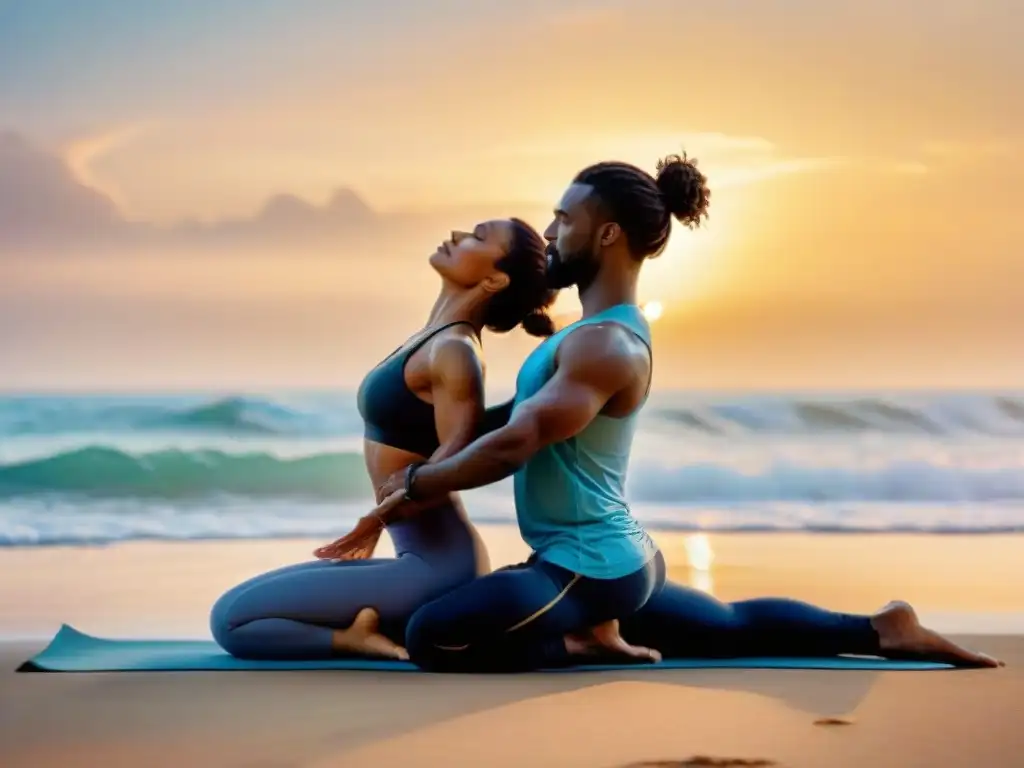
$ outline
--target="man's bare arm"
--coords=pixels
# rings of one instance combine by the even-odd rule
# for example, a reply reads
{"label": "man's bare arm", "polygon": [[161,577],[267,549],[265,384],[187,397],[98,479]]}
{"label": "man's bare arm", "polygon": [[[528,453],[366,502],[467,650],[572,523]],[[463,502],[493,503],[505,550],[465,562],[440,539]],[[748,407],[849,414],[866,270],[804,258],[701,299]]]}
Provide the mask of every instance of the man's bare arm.
{"label": "man's bare arm", "polygon": [[586,326],[570,334],[560,345],[557,371],[540,391],[520,405],[507,425],[477,440],[455,455],[444,460],[421,467],[415,477],[414,492],[417,497],[426,497],[488,485],[511,475],[544,447],[570,439],[587,427],[613,397],[633,384],[637,372],[628,331],[617,326]]}

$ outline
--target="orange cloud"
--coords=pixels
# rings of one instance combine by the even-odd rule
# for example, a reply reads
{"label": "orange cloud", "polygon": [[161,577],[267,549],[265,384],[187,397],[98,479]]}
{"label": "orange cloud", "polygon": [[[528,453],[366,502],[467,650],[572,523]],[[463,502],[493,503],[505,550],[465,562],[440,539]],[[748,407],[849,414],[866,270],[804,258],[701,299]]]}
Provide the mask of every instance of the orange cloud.
{"label": "orange cloud", "polygon": [[96,163],[139,136],[151,126],[147,123],[138,122],[112,128],[99,134],[78,138],[67,143],[62,152],[63,159],[69,170],[78,182],[102,194],[113,202],[122,213],[126,210],[126,203],[115,180],[105,176],[96,170]]}

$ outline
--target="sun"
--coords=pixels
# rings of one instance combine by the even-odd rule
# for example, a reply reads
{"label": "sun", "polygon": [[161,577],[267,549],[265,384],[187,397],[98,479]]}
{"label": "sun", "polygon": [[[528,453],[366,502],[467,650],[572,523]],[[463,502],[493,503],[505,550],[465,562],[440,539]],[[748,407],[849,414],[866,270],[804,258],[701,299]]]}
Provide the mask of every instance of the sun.
{"label": "sun", "polygon": [[646,319],[650,322],[654,322],[662,316],[664,309],[662,303],[656,300],[652,300],[645,303],[642,308],[642,311]]}

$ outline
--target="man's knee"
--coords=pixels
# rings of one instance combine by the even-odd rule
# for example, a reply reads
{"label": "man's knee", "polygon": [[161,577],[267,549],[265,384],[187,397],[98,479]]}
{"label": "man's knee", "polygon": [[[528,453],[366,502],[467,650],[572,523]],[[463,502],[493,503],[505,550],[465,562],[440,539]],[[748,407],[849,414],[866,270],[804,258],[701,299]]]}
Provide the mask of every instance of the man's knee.
{"label": "man's knee", "polygon": [[414,613],[407,624],[405,642],[405,646],[411,661],[424,669],[435,669],[442,665],[441,658],[459,647],[451,632],[452,627],[447,618],[445,607],[439,600],[423,606]]}
{"label": "man's knee", "polygon": [[426,650],[433,645],[434,622],[430,611],[431,605],[427,604],[414,612],[408,622],[405,634],[405,646],[412,662],[420,664],[420,658],[426,655]]}

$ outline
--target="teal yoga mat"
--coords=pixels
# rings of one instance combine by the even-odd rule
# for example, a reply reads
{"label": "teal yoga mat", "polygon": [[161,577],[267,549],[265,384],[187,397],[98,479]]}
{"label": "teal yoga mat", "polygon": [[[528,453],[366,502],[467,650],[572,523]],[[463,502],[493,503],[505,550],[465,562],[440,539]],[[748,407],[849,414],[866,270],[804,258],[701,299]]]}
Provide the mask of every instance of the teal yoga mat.
{"label": "teal yoga mat", "polygon": [[[253,661],[237,659],[227,654],[211,641],[179,640],[128,640],[96,638],[64,624],[46,648],[19,668],[23,672],[187,671],[210,670],[230,671],[347,670],[422,672],[409,662],[362,659],[338,659],[322,661]],[[657,664],[617,664],[580,666],[549,671],[560,673],[636,669],[655,671],[661,669],[751,668],[859,670],[929,670],[952,669],[948,664],[913,661],[893,661],[875,658],[850,657],[811,658],[670,659]]]}

